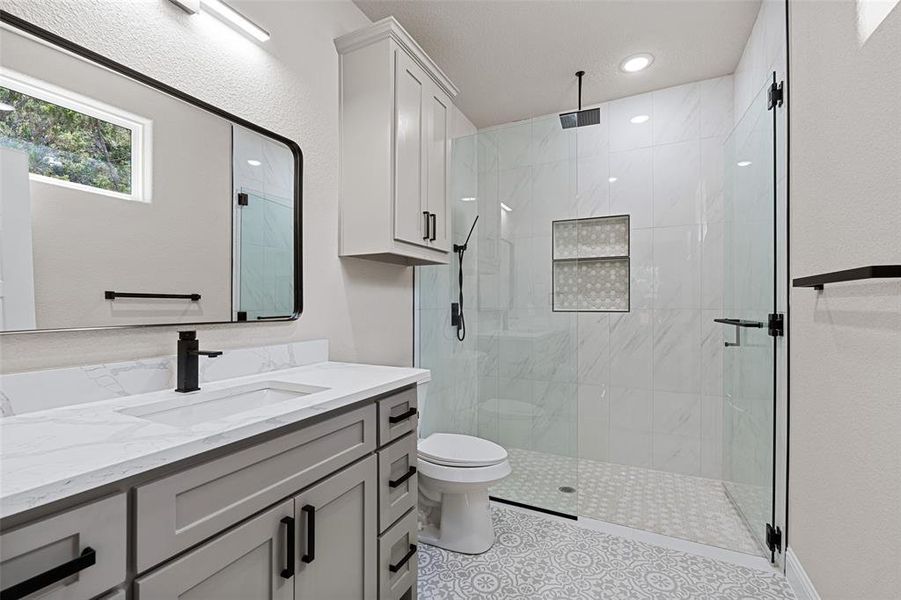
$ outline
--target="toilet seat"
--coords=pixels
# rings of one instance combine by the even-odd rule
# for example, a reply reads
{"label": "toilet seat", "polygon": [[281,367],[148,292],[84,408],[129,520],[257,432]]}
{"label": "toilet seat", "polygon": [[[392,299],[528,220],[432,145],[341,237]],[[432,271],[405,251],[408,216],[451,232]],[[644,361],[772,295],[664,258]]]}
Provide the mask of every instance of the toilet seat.
{"label": "toilet seat", "polygon": [[457,468],[481,468],[499,465],[507,460],[507,453],[504,448],[488,440],[461,434],[435,433],[424,439],[419,440],[417,449],[419,459],[437,466]]}

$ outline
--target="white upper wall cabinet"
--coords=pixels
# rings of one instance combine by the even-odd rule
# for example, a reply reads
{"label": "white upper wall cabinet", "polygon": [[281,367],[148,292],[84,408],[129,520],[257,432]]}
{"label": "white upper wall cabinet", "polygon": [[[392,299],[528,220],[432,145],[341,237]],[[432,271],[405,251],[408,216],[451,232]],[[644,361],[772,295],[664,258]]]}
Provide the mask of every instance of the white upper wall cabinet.
{"label": "white upper wall cabinet", "polygon": [[335,40],[340,62],[340,254],[402,264],[446,264],[449,259],[450,219],[449,192],[451,99],[458,90],[397,22],[390,17]]}

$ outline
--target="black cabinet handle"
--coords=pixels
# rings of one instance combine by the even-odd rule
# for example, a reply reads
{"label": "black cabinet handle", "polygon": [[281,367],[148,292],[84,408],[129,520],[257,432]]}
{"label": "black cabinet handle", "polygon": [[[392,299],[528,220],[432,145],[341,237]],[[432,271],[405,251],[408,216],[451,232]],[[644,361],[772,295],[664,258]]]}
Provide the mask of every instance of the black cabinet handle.
{"label": "black cabinet handle", "polygon": [[425,233],[422,239],[425,240],[430,240],[430,213],[427,211],[423,211],[424,221],[424,229]]}
{"label": "black cabinet handle", "polygon": [[69,561],[12,586],[0,592],[0,600],[19,600],[28,596],[35,592],[67,578],[95,564],[96,560],[96,552],[90,547],[85,547],[79,556]]}
{"label": "black cabinet handle", "polygon": [[289,516],[281,519],[281,523],[286,525],[286,567],[282,570],[280,574],[282,578],[289,579],[295,575],[295,548],[296,544],[295,535],[295,519]]}
{"label": "black cabinet handle", "polygon": [[393,573],[398,571],[410,560],[417,550],[417,545],[411,544],[409,550],[401,560],[397,564],[391,565],[389,563],[389,571]]}
{"label": "black cabinet handle", "polygon": [[437,215],[434,213],[429,213],[429,217],[431,225],[431,234],[429,238],[430,241],[436,241],[437,221]]}
{"label": "black cabinet handle", "polygon": [[405,474],[399,478],[395,480],[389,480],[388,484],[390,488],[395,488],[399,486],[412,477],[417,472],[417,468],[415,466],[411,466]]}
{"label": "black cabinet handle", "polygon": [[310,505],[306,505],[302,507],[302,511],[306,516],[306,534],[307,539],[306,546],[306,553],[301,557],[301,561],[308,564],[313,562],[315,559],[315,514],[316,510],[314,506]]}
{"label": "black cabinet handle", "polygon": [[403,413],[399,415],[393,416],[389,416],[388,420],[390,424],[395,424],[401,422],[410,418],[417,414],[417,409],[414,407]]}

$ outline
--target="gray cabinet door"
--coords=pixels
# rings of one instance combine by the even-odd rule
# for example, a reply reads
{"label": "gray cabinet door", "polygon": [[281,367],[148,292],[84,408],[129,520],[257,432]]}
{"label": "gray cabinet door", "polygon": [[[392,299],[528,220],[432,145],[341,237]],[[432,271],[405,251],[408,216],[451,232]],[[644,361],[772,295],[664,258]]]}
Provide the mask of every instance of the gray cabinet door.
{"label": "gray cabinet door", "polygon": [[293,517],[294,505],[293,500],[286,500],[271,509],[136,580],[135,587],[137,600],[291,600],[294,596],[294,577],[282,572],[286,569],[288,534],[289,528],[284,519]]}
{"label": "gray cabinet door", "polygon": [[300,600],[360,600],[377,597],[377,493],[377,464],[375,455],[365,459],[295,496],[295,507],[298,533],[295,584],[295,599]]}

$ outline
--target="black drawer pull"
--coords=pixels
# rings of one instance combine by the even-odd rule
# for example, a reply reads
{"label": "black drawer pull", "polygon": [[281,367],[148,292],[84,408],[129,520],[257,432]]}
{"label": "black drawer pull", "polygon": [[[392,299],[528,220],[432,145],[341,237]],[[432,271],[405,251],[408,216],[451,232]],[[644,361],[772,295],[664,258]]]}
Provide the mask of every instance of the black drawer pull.
{"label": "black drawer pull", "polygon": [[0,600],[17,600],[27,597],[35,592],[67,578],[95,564],[96,560],[96,553],[91,547],[85,547],[79,556],[63,564],[53,568],[12,586],[0,592]]}
{"label": "black drawer pull", "polygon": [[418,410],[414,407],[399,415],[393,416],[389,416],[388,420],[390,424],[395,424],[406,420],[416,415]]}
{"label": "black drawer pull", "polygon": [[389,572],[395,573],[401,569],[412,557],[417,551],[417,546],[411,543],[409,551],[406,554],[397,564],[393,565],[389,565]]}
{"label": "black drawer pull", "polygon": [[314,506],[310,505],[306,505],[302,507],[302,511],[306,516],[307,519],[306,524],[307,541],[305,554],[301,557],[301,561],[305,563],[312,563],[315,559],[315,514],[316,510]]}
{"label": "black drawer pull", "polygon": [[395,480],[389,480],[388,484],[390,488],[395,488],[399,486],[412,477],[417,472],[417,468],[415,466],[411,466],[405,474],[399,478]]}
{"label": "black drawer pull", "polygon": [[296,545],[295,534],[295,519],[292,517],[285,517],[281,519],[281,523],[286,525],[286,567],[282,570],[280,574],[282,578],[289,579],[295,575],[295,549]]}

